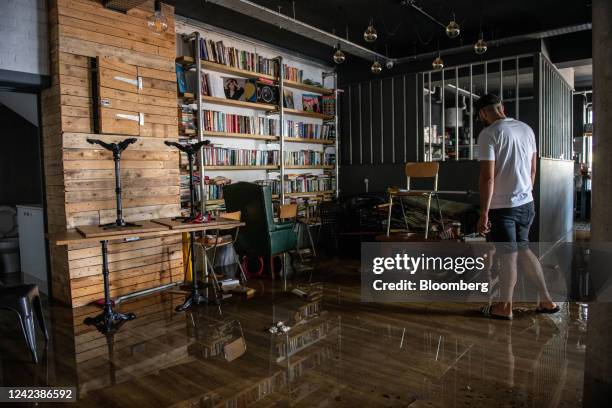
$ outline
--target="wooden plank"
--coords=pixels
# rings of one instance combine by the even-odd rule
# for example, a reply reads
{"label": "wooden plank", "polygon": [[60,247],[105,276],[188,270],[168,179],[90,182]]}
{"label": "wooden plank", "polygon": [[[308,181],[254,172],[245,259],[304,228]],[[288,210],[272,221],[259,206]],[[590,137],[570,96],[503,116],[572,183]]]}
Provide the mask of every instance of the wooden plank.
{"label": "wooden plank", "polygon": [[136,136],[140,134],[140,126],[138,121],[123,118],[118,115],[138,116],[139,112],[112,109],[103,107],[100,107],[99,111],[100,113],[99,120],[101,133],[106,133],[110,134],[115,133],[126,135]]}
{"label": "wooden plank", "polygon": [[71,38],[106,45],[117,47],[131,51],[136,51],[147,54],[156,55],[158,54],[158,50],[157,46],[147,44],[123,38],[79,28],[60,24],[59,26],[60,44],[67,38]]}
{"label": "wooden plank", "polygon": [[134,233],[142,233],[162,231],[167,229],[160,225],[149,221],[144,221],[135,226],[129,226],[117,228],[106,228],[99,226],[83,226],[77,227],[77,230],[83,234],[86,238],[95,237],[103,237],[108,236],[123,235],[127,232]]}
{"label": "wooden plank", "polygon": [[[174,161],[178,160],[178,151],[174,152],[170,151],[159,151],[153,150],[149,151],[141,150],[131,150],[128,148],[121,154],[122,161],[135,160],[168,161]],[[94,148],[93,145],[91,149],[63,149],[63,160],[113,160],[113,155],[111,151]]]}
{"label": "wooden plank", "polygon": [[90,60],[88,57],[84,56],[67,53],[59,52],[58,54],[59,58],[58,61],[62,63],[85,68],[89,68],[90,64]]}
{"label": "wooden plank", "polygon": [[[134,104],[143,105],[148,105],[158,107],[163,107],[172,108],[175,114],[177,105],[176,97],[171,98],[151,96],[149,95],[137,94],[130,92],[126,92],[109,88],[100,88],[100,97],[103,98],[110,99],[114,104],[117,100],[126,101]],[[146,112],[145,108],[141,108],[143,112]],[[147,112],[151,114],[155,112]]]}
{"label": "wooden plank", "polygon": [[161,70],[174,72],[175,67],[174,62],[170,59],[130,50],[114,46],[102,44],[90,41],[81,40],[64,36],[60,42],[59,51],[87,56],[90,57],[96,57],[99,55],[108,55],[116,57],[127,63]]}
{"label": "wooden plank", "polygon": [[178,138],[178,126],[174,125],[170,125],[154,123],[146,123],[140,127],[140,135],[148,137],[169,138],[175,139]]}
{"label": "wooden plank", "polygon": [[86,13],[71,9],[62,8],[59,17],[59,23],[73,27],[79,28],[98,33],[107,34],[121,38],[127,39],[174,51],[176,46],[175,41],[169,41],[160,36],[154,35],[149,29],[149,32],[139,32],[135,31],[133,26],[129,26],[90,13]]}
{"label": "wooden plank", "polygon": [[[85,140],[88,138],[94,137],[109,143],[115,143],[125,139],[125,135],[90,134],[66,132],[63,136],[63,148],[70,149],[68,148],[90,149],[94,147]],[[158,151],[166,151],[175,152],[177,148],[165,145],[164,140],[157,138],[138,137],[136,142],[130,145],[127,151],[141,150],[145,151],[149,151],[153,150]]]}
{"label": "wooden plank", "polygon": [[[192,227],[199,223],[188,222],[184,222],[180,220],[176,220],[169,218],[165,218],[161,219],[155,219],[151,221],[162,225],[174,230],[181,230]],[[202,223],[209,229],[222,229],[233,228],[246,225],[243,222],[232,220],[220,218],[213,221]]]}
{"label": "wooden plank", "polygon": [[[101,180],[106,179],[115,181],[114,169],[91,170],[89,169],[71,169],[63,171],[65,183],[77,180]],[[125,180],[126,184],[131,179],[148,178],[152,178],[168,176],[172,175],[178,178],[179,172],[178,168],[172,170],[168,169],[126,169],[122,168],[121,173],[122,180]]]}
{"label": "wooden plank", "polygon": [[69,132],[93,132],[93,125],[92,121],[90,117],[80,117],[62,116],[62,130]]}
{"label": "wooden plank", "polygon": [[[86,21],[98,23],[105,26],[116,27],[148,37],[152,39],[156,37],[147,26],[147,19],[136,18],[127,14],[118,13],[112,10],[103,8],[101,4],[89,1],[69,0],[57,0],[58,4],[58,8],[57,12],[61,15],[77,18]],[[175,42],[174,31],[169,30],[157,36],[166,42]]]}
{"label": "wooden plank", "polygon": [[[79,203],[66,203],[66,210],[67,214],[74,214],[85,211],[100,210],[113,210],[116,208],[116,204],[115,200],[108,200],[104,201],[94,201]],[[173,195],[171,196],[163,196],[132,199],[127,199],[123,200],[124,210],[131,207],[138,207],[156,205],[178,204],[179,199],[179,195]]]}
{"label": "wooden plank", "polygon": [[172,116],[157,115],[151,114],[144,114],[144,120],[145,124],[149,123],[153,124],[157,124],[170,125],[174,127],[178,127],[178,118],[176,114]]}
{"label": "wooden plank", "polygon": [[[88,169],[92,170],[97,169],[114,169],[114,162],[109,160],[73,160],[64,162],[64,170],[79,169]],[[135,161],[122,161],[121,165],[122,169],[133,169],[137,168],[142,169],[149,169],[164,168],[164,162],[158,161],[146,161],[139,160]],[[171,162],[175,165],[178,165],[178,162]]]}
{"label": "wooden plank", "polygon": [[[124,218],[131,221],[137,221],[154,219],[164,217],[175,217],[180,215],[181,209],[178,199],[175,198],[175,201],[171,204],[159,205],[146,205],[128,208],[124,208]],[[111,222],[116,219],[114,210],[108,209],[99,211],[101,224]]]}
{"label": "wooden plank", "polygon": [[164,71],[143,67],[138,67],[138,75],[145,78],[157,79],[159,80],[168,81],[174,83],[174,87],[176,87],[176,74],[173,72]]}
{"label": "wooden plank", "polygon": [[[156,237],[129,242],[109,243],[108,248],[108,253],[115,253],[140,249],[145,248],[157,247],[163,245],[174,244],[182,242],[182,237],[179,235],[174,235],[170,236]],[[101,254],[100,249],[100,245],[94,245],[89,247],[78,249],[68,251],[68,261],[92,257],[99,257]]]}
{"label": "wooden plank", "polygon": [[[169,252],[182,251],[182,242],[174,242],[176,243],[164,245],[163,247],[159,246],[136,248],[132,250],[108,253],[108,258],[109,264],[111,263],[128,260],[141,257],[145,257]],[[97,256],[69,260],[69,268],[80,268],[98,265],[102,265],[102,257],[99,249]],[[77,229],[82,228],[86,228],[84,227],[78,227]]]}
{"label": "wooden plank", "polygon": [[60,86],[60,90],[62,95],[67,95],[85,97],[91,97],[91,95],[89,87],[84,87],[76,85],[66,84],[62,83]]}
{"label": "wooden plank", "polygon": [[[116,94],[115,90],[112,90],[108,88],[103,88],[104,92],[100,93],[106,96],[101,97],[108,99],[108,108],[123,110],[130,110],[134,109],[135,103],[140,112],[147,114],[158,115],[177,118],[177,113],[176,104],[173,100],[173,106],[163,106],[152,104],[144,104],[140,102],[139,95],[135,99],[135,101],[130,101],[108,97],[109,94]],[[119,91],[124,96],[135,94],[132,94]]]}
{"label": "wooden plank", "polygon": [[75,96],[67,95],[61,95],[60,100],[62,105],[72,106],[85,107],[90,107],[93,105],[92,98],[86,97]]}
{"label": "wooden plank", "polygon": [[[115,192],[113,188],[108,190],[87,190],[66,192],[65,197],[66,203],[84,202],[93,201],[111,200],[115,198]],[[156,197],[162,195],[168,195],[179,194],[179,185],[175,186],[148,187],[138,188],[134,188],[124,189],[121,196],[126,199],[131,198],[137,198]]]}
{"label": "wooden plank", "polygon": [[[106,67],[103,63],[103,58],[98,58],[99,62],[101,65],[98,71],[98,83],[100,87],[105,87],[113,89],[120,90],[127,92],[138,93],[137,79],[137,75],[133,75],[120,71]],[[134,83],[130,83],[125,81],[134,81]]]}
{"label": "wooden plank", "polygon": [[[161,251],[154,255],[140,257],[109,263],[109,270],[111,273],[133,268],[137,268],[164,262],[168,262],[173,260],[182,259],[182,250],[177,250],[171,252],[165,253]],[[94,265],[80,268],[71,268],[69,272],[71,279],[88,276],[102,275],[102,265]],[[92,238],[99,239],[96,236]]]}

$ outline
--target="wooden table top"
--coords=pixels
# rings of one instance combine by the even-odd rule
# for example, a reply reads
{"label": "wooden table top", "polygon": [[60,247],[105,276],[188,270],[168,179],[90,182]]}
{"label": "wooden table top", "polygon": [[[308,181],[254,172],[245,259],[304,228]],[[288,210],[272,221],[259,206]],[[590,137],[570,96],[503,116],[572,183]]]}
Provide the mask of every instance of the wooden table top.
{"label": "wooden table top", "polygon": [[[168,219],[161,219],[156,223],[157,220],[150,220],[151,223],[155,223],[159,227],[153,228],[149,225],[149,221],[146,222],[147,228],[141,229],[132,227],[119,233],[115,230],[106,235],[86,236],[75,229],[46,235],[51,244],[60,246],[92,242],[99,242],[105,240],[111,241],[169,235],[187,232],[205,231],[214,230],[221,228],[227,228],[243,226],[246,223],[233,220],[221,219],[223,218],[206,223],[196,224],[186,224],[175,221],[172,222],[182,224],[181,228],[175,228],[162,224],[162,222],[168,223]],[[141,221],[140,224],[145,224],[145,221]]]}

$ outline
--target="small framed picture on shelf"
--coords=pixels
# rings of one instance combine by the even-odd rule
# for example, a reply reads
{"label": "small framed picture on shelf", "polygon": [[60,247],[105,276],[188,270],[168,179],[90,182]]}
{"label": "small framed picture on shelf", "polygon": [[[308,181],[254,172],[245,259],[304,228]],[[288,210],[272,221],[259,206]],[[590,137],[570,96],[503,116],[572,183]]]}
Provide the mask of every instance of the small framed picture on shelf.
{"label": "small framed picture on shelf", "polygon": [[225,96],[227,99],[245,101],[245,91],[246,79],[242,78],[228,77],[222,77],[223,81],[223,87]]}
{"label": "small framed picture on shelf", "polygon": [[295,105],[294,104],[294,96],[292,91],[288,90],[283,90],[283,97],[284,107],[290,109],[294,109]]}
{"label": "small framed picture on shelf", "polygon": [[180,64],[175,64],[175,67],[177,83],[178,93],[183,94],[187,92],[187,87],[186,83],[185,72],[183,68]]}
{"label": "small framed picture on shelf", "polygon": [[210,82],[210,78],[208,73],[202,73],[202,90],[201,88],[202,95],[207,96],[212,96]]}
{"label": "small framed picture on shelf", "polygon": [[303,94],[302,99],[303,111],[310,112],[321,113],[321,106],[320,95],[312,94]]}

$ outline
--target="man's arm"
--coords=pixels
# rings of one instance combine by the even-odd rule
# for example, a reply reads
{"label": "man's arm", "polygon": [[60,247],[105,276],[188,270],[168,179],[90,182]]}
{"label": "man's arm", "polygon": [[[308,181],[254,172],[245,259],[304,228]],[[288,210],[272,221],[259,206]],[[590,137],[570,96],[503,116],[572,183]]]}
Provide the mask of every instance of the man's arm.
{"label": "man's arm", "polygon": [[494,188],[494,178],[495,160],[481,160],[480,165],[479,190],[480,194],[480,205],[481,215],[478,224],[478,231],[483,234],[489,232],[489,221],[488,216]]}
{"label": "man's arm", "polygon": [[537,171],[537,152],[534,152],[532,157],[531,164],[531,174],[532,188],[533,188],[535,184],[535,180]]}

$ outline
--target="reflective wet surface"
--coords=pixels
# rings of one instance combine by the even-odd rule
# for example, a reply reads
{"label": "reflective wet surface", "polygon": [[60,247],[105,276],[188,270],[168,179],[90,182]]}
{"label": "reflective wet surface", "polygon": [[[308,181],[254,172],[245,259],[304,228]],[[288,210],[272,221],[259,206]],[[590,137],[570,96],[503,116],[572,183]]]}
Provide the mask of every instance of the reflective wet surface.
{"label": "reflective wet surface", "polygon": [[[452,407],[467,406],[581,406],[585,346],[587,307],[579,304],[565,304],[556,315],[535,315],[532,305],[518,305],[514,321],[489,320],[478,316],[476,304],[441,303],[377,304],[360,302],[358,261],[328,261],[319,266],[318,280],[324,283],[322,297],[308,301],[274,288],[269,280],[250,280],[249,285],[258,291],[252,300],[231,299],[220,306],[203,306],[179,314],[173,309],[184,300],[182,295],[170,293],[158,294],[121,304],[118,310],[135,312],[138,317],[113,334],[105,336],[83,323],[84,318],[100,313],[94,306],[71,310],[63,306],[47,307],[51,341],[38,366],[31,362],[16,319],[9,313],[0,312],[0,386],[76,386],[79,404],[86,406],[189,406],[197,407],[334,406]],[[290,330],[271,334],[268,328],[281,320]],[[39,349],[44,346],[39,335]]]}

